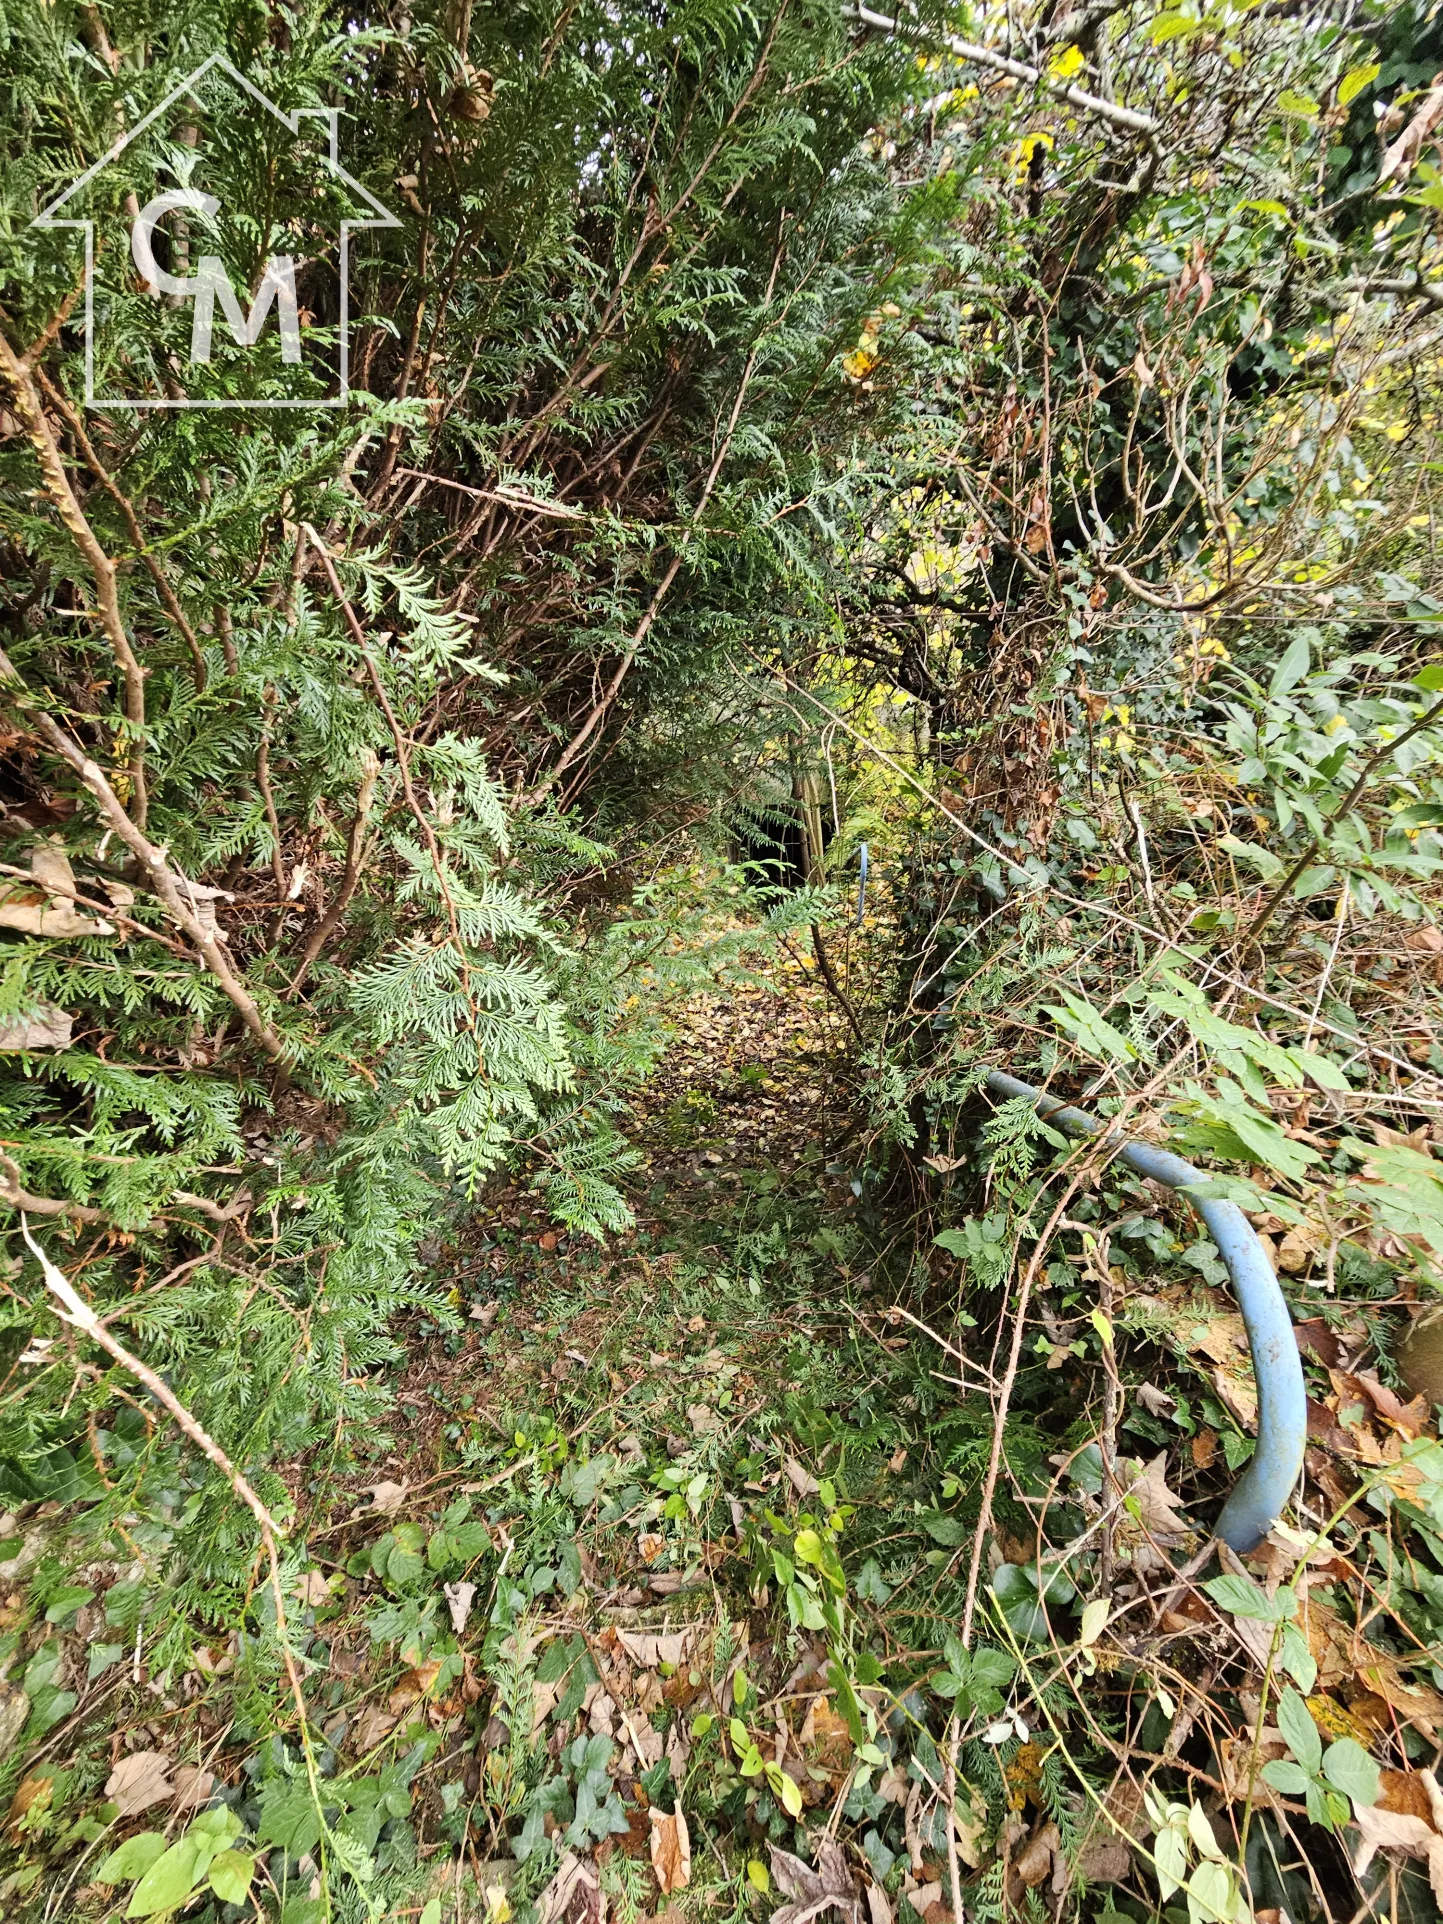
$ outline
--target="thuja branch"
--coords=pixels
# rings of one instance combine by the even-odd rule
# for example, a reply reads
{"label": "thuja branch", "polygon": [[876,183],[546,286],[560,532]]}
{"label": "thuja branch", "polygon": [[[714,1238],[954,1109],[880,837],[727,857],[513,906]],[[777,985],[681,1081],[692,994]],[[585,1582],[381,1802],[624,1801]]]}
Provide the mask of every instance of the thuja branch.
{"label": "thuja branch", "polygon": [[120,609],[117,567],[97,538],[72,487],[32,373],[0,331],[0,370],[11,393],[16,412],[38,458],[45,492],[81,554],[95,582],[101,621],[122,675],[129,752],[128,759],[134,825],[143,830],[147,815],[144,675],[129,638]]}
{"label": "thuja branch", "polygon": [[[196,910],[197,893],[188,879],[171,865],[167,851],[152,842],[129,816],[102,769],[49,714],[38,707],[28,693],[23,703],[36,730],[73,770],[94,797],[107,824],[135,855],[158,899],[191,940],[253,1036],[271,1059],[281,1062],[292,1052],[262,1013],[226,955],[216,932],[203,924]],[[24,688],[23,680],[4,652],[0,650],[0,680],[9,680]]]}
{"label": "thuja branch", "polygon": [[87,433],[82,418],[63,393],[41,370],[37,370],[38,381],[46,397],[65,420],[88,465],[101,485],[118,507],[135,551],[150,575],[169,618],[185,641],[191,657],[194,682],[197,694],[204,693],[207,683],[206,663],[199,641],[159,560],[149,550],[139,519],[131,502],[102,462]]}
{"label": "thuja branch", "polygon": [[62,1321],[89,1337],[138,1382],[165,1408],[185,1436],[219,1469],[236,1495],[245,1503],[257,1520],[267,1558],[281,1652],[298,1713],[313,1795],[318,1792],[310,1756],[307,1709],[301,1682],[290,1647],[277,1543],[286,1533],[244,1474],[233,1464],[227,1454],[157,1374],[119,1342],[36,1241],[22,1215],[21,1229],[25,1240],[40,1265],[48,1291],[56,1299],[56,1313]]}

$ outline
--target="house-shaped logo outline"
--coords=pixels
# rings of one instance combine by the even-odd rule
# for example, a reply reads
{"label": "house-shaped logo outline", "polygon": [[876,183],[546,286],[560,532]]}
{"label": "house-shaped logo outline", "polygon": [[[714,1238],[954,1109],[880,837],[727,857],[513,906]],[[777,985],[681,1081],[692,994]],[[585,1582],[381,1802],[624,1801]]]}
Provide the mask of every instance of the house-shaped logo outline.
{"label": "house-shaped logo outline", "polygon": [[[135,409],[315,409],[344,407],[349,395],[349,245],[352,232],[401,227],[402,222],[344,168],[338,159],[339,108],[299,108],[289,114],[280,109],[219,51],[207,58],[30,223],[45,230],[72,229],[83,233],[85,252],[85,405]],[[117,159],[177,101],[217,68],[295,135],[305,119],[325,121],[328,135],[325,163],[334,177],[374,212],[374,218],[343,219],[340,224],[339,292],[340,381],[338,394],[325,399],[223,399],[95,397],[94,389],[94,219],[57,219],[57,213]]]}

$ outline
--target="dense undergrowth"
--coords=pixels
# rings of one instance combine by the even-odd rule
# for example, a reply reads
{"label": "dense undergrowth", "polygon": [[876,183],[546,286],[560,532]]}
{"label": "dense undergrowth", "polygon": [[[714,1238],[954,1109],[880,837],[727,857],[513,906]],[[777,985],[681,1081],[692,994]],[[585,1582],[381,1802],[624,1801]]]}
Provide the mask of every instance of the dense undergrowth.
{"label": "dense undergrowth", "polygon": [[[1443,1463],[1439,1381],[1443,580],[1437,560],[1440,28],[1407,5],[861,10],[802,4],[91,5],[3,9],[6,163],[0,307],[0,940],[0,1509],[0,1714],[4,1916],[586,1920],[660,1912],[859,1920],[1422,1918],[1443,1902]],[[1220,1255],[1183,1201],[981,1089],[998,1065],[1185,1150],[1265,1233],[1308,1360],[1310,1445],[1291,1507],[1245,1566],[1208,1532],[1256,1441],[1257,1391]],[[295,274],[300,363],[279,329],[197,356],[188,301],[148,281],[128,223],[160,186],[174,194],[161,272],[210,256],[250,289],[283,241]],[[348,344],[307,122],[243,112],[221,53],[286,114],[334,108],[351,185],[396,218],[352,238]],[[79,179],[97,243],[35,219]]]}

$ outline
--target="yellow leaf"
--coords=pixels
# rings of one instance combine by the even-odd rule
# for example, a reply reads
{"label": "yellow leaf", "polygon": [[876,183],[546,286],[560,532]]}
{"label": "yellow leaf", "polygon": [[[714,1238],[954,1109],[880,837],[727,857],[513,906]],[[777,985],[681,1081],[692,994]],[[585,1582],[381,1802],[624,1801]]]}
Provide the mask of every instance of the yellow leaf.
{"label": "yellow leaf", "polygon": [[1085,66],[1085,57],[1079,47],[1074,44],[1064,48],[1054,55],[1049,63],[1048,72],[1053,79],[1063,82],[1068,81]]}
{"label": "yellow leaf", "polygon": [[1380,72],[1380,64],[1375,62],[1355,67],[1345,74],[1337,89],[1337,102],[1340,107],[1348,107],[1359,93],[1376,79]]}

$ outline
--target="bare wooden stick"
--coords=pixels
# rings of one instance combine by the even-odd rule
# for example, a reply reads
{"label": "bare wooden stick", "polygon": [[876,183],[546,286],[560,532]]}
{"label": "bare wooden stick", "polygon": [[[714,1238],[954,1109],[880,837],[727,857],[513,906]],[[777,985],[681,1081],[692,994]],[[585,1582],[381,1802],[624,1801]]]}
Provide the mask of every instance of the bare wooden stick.
{"label": "bare wooden stick", "polygon": [[44,489],[84,559],[96,585],[101,621],[122,674],[129,751],[128,757],[134,823],[143,830],[147,814],[144,673],[132,647],[120,610],[117,568],[97,538],[73,490],[32,373],[0,331],[0,371],[10,389],[17,414],[38,458]]}

